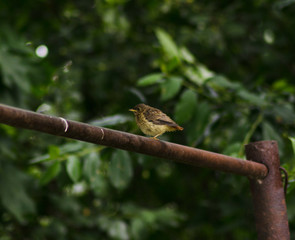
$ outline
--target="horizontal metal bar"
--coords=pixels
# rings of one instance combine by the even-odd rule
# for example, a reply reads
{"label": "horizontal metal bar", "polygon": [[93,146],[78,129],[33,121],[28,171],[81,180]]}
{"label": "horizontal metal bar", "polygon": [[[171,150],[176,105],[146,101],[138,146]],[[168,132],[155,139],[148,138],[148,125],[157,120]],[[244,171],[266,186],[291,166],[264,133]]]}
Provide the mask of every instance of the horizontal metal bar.
{"label": "horizontal metal bar", "polygon": [[6,124],[15,127],[34,130],[54,135],[61,136],[78,140],[106,146],[117,148],[176,161],[177,162],[187,164],[198,167],[204,167],[256,178],[264,178],[268,171],[266,166],[260,163],[235,158],[224,155],[164,141],[151,139],[149,138],[110,129],[97,127],[90,125],[57,117],[50,116],[7,106],[0,104],[0,123]]}

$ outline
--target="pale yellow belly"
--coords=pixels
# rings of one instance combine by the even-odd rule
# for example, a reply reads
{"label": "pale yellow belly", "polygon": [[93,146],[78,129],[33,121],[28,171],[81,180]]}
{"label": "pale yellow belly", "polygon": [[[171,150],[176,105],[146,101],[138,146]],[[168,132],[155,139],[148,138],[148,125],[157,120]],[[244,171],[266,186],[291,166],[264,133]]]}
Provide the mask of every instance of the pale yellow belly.
{"label": "pale yellow belly", "polygon": [[158,134],[163,134],[165,132],[170,130],[171,131],[169,127],[165,125],[156,125],[150,122],[145,120],[146,121],[139,121],[136,117],[136,120],[137,124],[143,133],[150,136],[154,136]]}

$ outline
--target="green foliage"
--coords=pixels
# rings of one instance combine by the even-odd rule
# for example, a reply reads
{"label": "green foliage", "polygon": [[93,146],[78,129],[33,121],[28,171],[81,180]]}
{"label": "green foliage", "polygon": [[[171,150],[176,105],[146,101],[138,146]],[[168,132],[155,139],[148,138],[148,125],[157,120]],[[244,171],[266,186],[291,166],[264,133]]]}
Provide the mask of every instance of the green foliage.
{"label": "green foliage", "polygon": [[162,29],[158,28],[156,30],[156,35],[158,39],[165,56],[166,56],[169,61],[173,61],[179,63],[180,61],[180,55],[179,50],[177,46],[170,35]]}
{"label": "green foliage", "polygon": [[81,164],[78,157],[73,155],[70,155],[67,160],[66,169],[69,176],[73,182],[77,182],[79,179],[81,175]]}
{"label": "green foliage", "polygon": [[18,170],[12,166],[1,164],[0,185],[0,189],[1,195],[0,197],[2,205],[10,212],[13,214],[20,223],[25,223],[27,220],[27,216],[35,214],[35,204],[32,199],[26,191],[26,182],[28,182],[28,176]]}
{"label": "green foliage", "polygon": [[[131,234],[132,238],[137,239],[144,239],[151,233],[159,230],[164,227],[175,227],[179,225],[180,221],[184,219],[185,217],[177,212],[174,208],[164,207],[156,210],[140,209],[133,205],[126,205],[123,210],[124,213],[128,215],[133,216],[131,222]],[[166,220],[169,219],[169,221]]]}
{"label": "green foliage", "polygon": [[[287,199],[290,228],[294,233],[295,209],[293,203],[295,199],[294,94],[294,8],[291,1],[265,2],[237,2],[230,4],[225,1],[138,1],[114,0],[89,2],[85,1],[41,1],[33,2],[13,0],[0,2],[0,102],[38,112],[129,132],[141,134],[136,125],[133,116],[128,109],[141,102],[160,108],[184,128],[182,132],[164,134],[161,139],[237,157],[244,158],[244,145],[251,141],[268,140],[278,140],[281,163],[288,170],[290,182]],[[246,178],[204,169],[198,169],[116,149],[61,138],[0,125],[0,236],[4,239],[115,239],[255,239],[255,230],[251,205],[248,182]],[[46,57],[36,55],[36,49],[44,44],[50,52]]]}
{"label": "green foliage", "polygon": [[162,101],[166,101],[174,97],[180,91],[182,84],[182,78],[178,77],[174,77],[172,76],[168,78],[167,78],[163,84],[161,86],[161,99]]}
{"label": "green foliage", "polygon": [[289,137],[290,140],[292,144],[292,148],[295,155],[295,138],[293,137]]}
{"label": "green foliage", "polygon": [[99,154],[98,156],[95,152],[91,152],[85,159],[84,161],[83,168],[83,173],[86,179],[91,182],[91,181],[95,181],[96,176],[98,176],[99,168],[101,164],[101,160]]}
{"label": "green foliage", "polygon": [[140,86],[146,86],[157,83],[162,81],[163,75],[162,73],[154,73],[150,74],[139,79],[137,85]]}
{"label": "green foliage", "polygon": [[54,178],[58,175],[61,169],[61,165],[60,162],[56,161],[54,163],[53,161],[47,169],[42,176],[40,180],[40,183],[43,185],[48,183]]}
{"label": "green foliage", "polygon": [[194,112],[197,107],[197,100],[196,93],[193,91],[189,89],[188,89],[184,91],[180,97],[178,104],[176,105],[175,112],[175,120],[180,124],[186,123],[187,122],[191,119]]}
{"label": "green foliage", "polygon": [[115,150],[112,155],[109,168],[109,177],[111,182],[113,186],[120,190],[126,188],[128,185],[131,179],[133,174],[132,163],[129,155],[126,151],[120,150]]}

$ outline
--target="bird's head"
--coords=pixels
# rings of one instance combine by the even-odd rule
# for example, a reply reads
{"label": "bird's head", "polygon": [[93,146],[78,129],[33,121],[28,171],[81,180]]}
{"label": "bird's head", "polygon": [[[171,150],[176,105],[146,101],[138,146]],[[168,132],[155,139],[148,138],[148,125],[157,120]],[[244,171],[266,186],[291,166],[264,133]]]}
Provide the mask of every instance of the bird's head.
{"label": "bird's head", "polygon": [[147,105],[143,104],[137,104],[137,105],[130,109],[128,110],[134,113],[136,115],[138,115],[144,112],[144,111],[147,107]]}

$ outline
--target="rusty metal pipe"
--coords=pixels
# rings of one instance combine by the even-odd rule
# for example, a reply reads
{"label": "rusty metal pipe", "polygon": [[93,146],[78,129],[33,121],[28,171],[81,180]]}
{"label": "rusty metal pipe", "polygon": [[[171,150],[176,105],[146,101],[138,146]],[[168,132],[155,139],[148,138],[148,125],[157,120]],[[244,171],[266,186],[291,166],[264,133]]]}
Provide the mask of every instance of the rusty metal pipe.
{"label": "rusty metal pipe", "polygon": [[258,240],[289,240],[290,238],[285,198],[284,190],[280,170],[280,163],[277,143],[274,141],[259,141],[261,142],[256,142],[246,145],[246,153],[247,159],[251,159],[253,161],[265,164],[269,171],[267,177],[263,179],[257,179],[249,178],[250,182],[251,191],[253,198],[254,211],[256,223],[256,227],[258,234]]}
{"label": "rusty metal pipe", "polygon": [[15,127],[30,129],[50,134],[107,146],[163,158],[198,167],[204,167],[231,173],[248,176],[255,178],[264,178],[267,174],[267,169],[265,165],[258,163],[231,157],[211,152],[176,144],[163,141],[159,141],[149,138],[110,129],[97,127],[86,124],[68,120],[62,118],[45,115],[7,106],[0,104],[0,123],[6,124]]}

